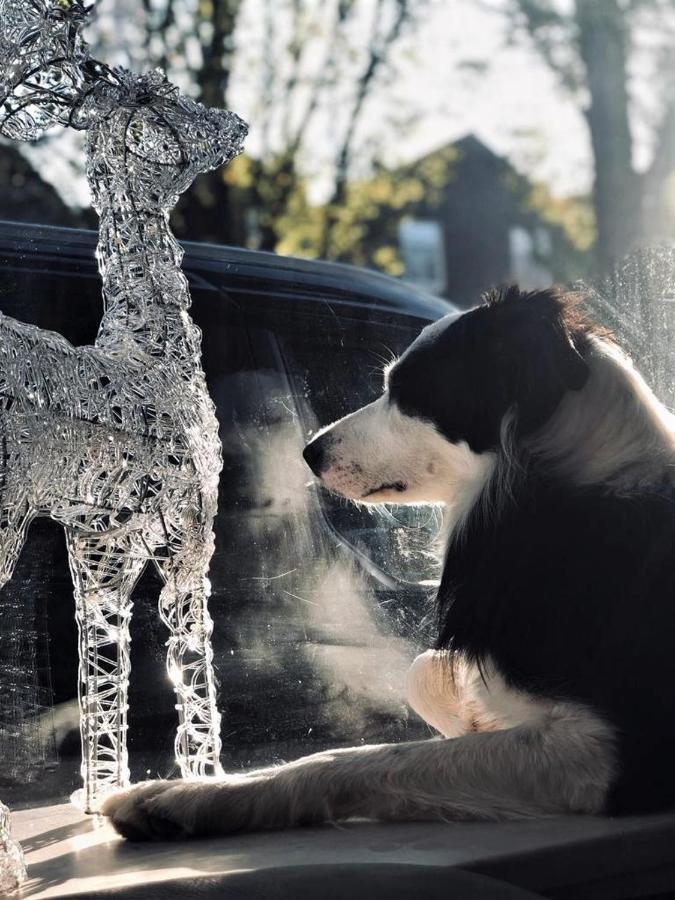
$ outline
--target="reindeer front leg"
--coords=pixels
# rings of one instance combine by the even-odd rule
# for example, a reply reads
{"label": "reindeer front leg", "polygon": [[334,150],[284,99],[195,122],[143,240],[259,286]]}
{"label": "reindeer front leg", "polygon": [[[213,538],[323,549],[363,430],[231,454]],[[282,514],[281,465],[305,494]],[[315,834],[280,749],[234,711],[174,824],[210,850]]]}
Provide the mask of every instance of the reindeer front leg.
{"label": "reindeer front leg", "polygon": [[171,528],[167,523],[163,523],[167,536],[166,558],[159,557],[154,560],[164,583],[160,598],[160,615],[170,632],[167,644],[167,670],[178,700],[177,708],[179,720],[175,743],[176,758],[183,778],[222,774],[220,762],[220,716],[218,712],[211,643],[212,623],[207,607],[210,585],[207,574],[213,550],[213,537],[210,531],[186,527]]}

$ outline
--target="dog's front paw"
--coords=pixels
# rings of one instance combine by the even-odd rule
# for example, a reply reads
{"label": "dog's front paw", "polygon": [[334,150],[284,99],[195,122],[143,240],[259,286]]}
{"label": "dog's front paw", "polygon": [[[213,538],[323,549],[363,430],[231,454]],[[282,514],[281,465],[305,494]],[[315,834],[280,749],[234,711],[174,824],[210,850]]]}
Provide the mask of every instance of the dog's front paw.
{"label": "dog's front paw", "polygon": [[101,812],[108,817],[117,832],[127,839],[135,841],[180,839],[191,836],[199,832],[199,818],[200,806],[209,787],[208,783],[171,781],[149,781],[111,795],[104,801]]}

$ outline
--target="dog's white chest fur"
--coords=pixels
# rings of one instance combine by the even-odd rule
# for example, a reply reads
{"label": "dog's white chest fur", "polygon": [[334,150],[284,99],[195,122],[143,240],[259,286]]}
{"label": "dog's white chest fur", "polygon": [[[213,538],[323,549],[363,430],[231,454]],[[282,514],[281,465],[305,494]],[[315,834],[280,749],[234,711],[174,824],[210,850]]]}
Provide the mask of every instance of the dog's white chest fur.
{"label": "dog's white chest fur", "polygon": [[553,704],[533,697],[509,687],[494,666],[489,664],[480,671],[477,666],[461,658],[455,660],[452,666],[447,662],[445,654],[434,651],[427,651],[416,658],[407,675],[406,690],[408,702],[418,714],[447,737],[456,737],[475,731],[494,731],[539,721],[551,711]]}

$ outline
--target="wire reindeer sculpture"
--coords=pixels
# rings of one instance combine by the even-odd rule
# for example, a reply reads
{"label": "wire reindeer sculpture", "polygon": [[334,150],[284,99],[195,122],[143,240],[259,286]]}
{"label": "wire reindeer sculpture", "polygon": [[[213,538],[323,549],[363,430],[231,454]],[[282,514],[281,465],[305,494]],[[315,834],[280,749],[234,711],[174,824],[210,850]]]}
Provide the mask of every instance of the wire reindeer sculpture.
{"label": "wire reindeer sculpture", "polygon": [[240,151],[247,127],[234,113],[209,109],[179,93],[160,71],[139,75],[92,60],[80,32],[88,14],[80,0],[0,0],[0,134],[13,140],[33,140],[57,124],[86,132],[87,178],[100,223],[97,259],[103,283],[104,314],[94,346],[74,347],[62,336],[0,315],[0,586],[9,580],[32,518],[47,515],[64,526],[74,588],[79,636],[83,789],[77,798],[85,811],[95,811],[108,791],[130,781],[126,745],[129,636],[133,589],[147,562],[153,562],[163,581],[158,610],[168,629],[168,671],[177,695],[176,755],[183,777],[219,773],[220,741],[207,603],[221,453],[217,421],[201,365],[201,334],[189,316],[190,294],[181,266],[182,252],[168,225],[169,211],[198,174],[222,166]]}

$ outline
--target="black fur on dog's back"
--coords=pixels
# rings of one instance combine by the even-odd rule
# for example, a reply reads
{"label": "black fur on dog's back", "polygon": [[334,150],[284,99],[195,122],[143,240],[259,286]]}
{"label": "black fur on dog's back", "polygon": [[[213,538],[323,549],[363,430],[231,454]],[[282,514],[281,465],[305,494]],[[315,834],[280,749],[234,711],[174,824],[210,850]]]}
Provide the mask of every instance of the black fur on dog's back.
{"label": "black fur on dog's back", "polygon": [[461,651],[477,662],[492,658],[509,684],[538,696],[577,700],[600,712],[617,730],[618,778],[610,795],[610,812],[630,812],[675,806],[675,564],[675,493],[671,487],[619,497],[598,488],[572,488],[534,476],[522,480],[513,497],[506,500],[496,521],[481,515],[478,508],[470,515],[460,538],[449,545],[439,594],[439,647]]}

